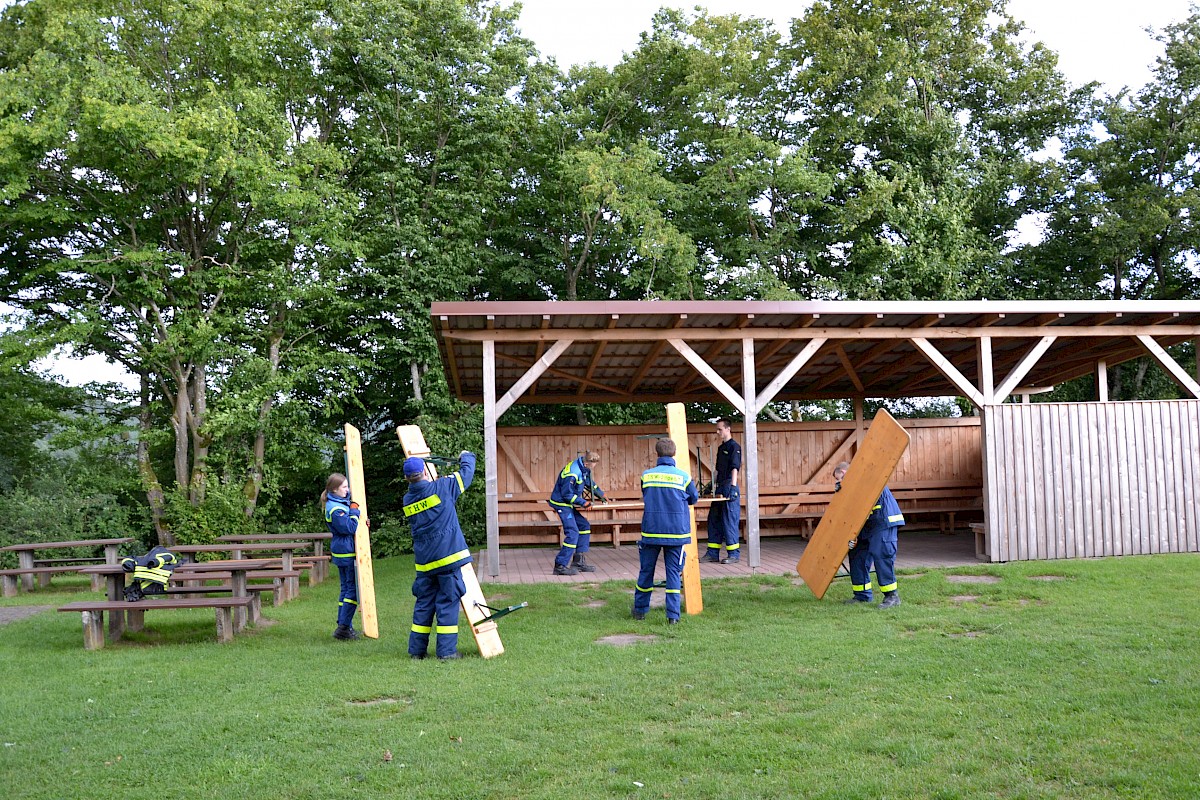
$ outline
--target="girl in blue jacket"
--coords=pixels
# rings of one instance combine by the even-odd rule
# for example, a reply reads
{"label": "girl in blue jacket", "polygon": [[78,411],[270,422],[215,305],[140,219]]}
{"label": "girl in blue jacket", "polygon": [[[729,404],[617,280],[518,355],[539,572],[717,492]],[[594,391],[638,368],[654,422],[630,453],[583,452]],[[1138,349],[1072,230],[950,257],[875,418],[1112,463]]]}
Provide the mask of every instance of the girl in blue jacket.
{"label": "girl in blue jacket", "polygon": [[[355,536],[359,522],[360,510],[357,504],[351,501],[347,477],[339,473],[330,474],[320,499],[324,512],[324,519],[332,535],[330,549],[332,563],[339,569],[340,587],[337,624],[333,637],[340,640],[358,640],[359,635],[352,626],[352,620],[358,605],[357,597]],[[363,524],[369,525],[369,520],[363,519]]]}

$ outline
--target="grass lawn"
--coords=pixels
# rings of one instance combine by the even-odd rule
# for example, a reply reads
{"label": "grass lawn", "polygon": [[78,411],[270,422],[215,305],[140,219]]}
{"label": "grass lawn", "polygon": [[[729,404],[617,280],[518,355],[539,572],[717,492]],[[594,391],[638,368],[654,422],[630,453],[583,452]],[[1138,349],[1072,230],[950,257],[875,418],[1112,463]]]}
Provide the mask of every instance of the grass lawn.
{"label": "grass lawn", "polygon": [[[406,655],[412,559],[376,562],[381,640],[346,643],[334,641],[336,578],[278,609],[264,608],[270,623],[218,646],[211,610],[149,613],[146,632],[94,652],[83,651],[79,614],[47,612],[0,627],[0,770],[5,798],[556,798],[1191,798],[1200,796],[1200,555],[994,565],[900,575],[903,606],[888,612],[840,604],[849,591],[843,579],[819,602],[791,576],[711,580],[704,585],[705,612],[668,629],[660,608],[641,624],[629,618],[632,585],[617,583],[567,586],[484,586],[493,605],[530,604],[500,623],[507,654],[490,662],[478,658],[465,625],[460,662],[412,661]],[[55,578],[54,590],[0,602],[54,604],[93,596],[82,579]],[[651,634],[655,640],[623,648],[596,643],[603,636],[629,633]],[[954,574],[995,575],[995,583],[952,583]]]}

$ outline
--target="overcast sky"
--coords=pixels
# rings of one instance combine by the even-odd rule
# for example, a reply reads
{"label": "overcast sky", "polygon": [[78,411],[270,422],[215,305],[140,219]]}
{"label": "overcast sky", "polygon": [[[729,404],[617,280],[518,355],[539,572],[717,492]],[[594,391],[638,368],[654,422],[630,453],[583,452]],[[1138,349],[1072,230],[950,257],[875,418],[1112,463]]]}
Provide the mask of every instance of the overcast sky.
{"label": "overcast sky", "polygon": [[[1060,69],[1075,86],[1097,79],[1112,93],[1126,86],[1136,89],[1149,80],[1151,67],[1162,50],[1145,28],[1160,28],[1186,18],[1191,11],[1191,0],[1009,0],[1009,13],[1029,27],[1029,39],[1042,41],[1060,55]],[[606,0],[594,3],[575,0],[524,0],[520,23],[523,34],[534,41],[544,55],[554,57],[561,67],[591,62],[612,66],[637,45],[639,34],[648,29],[654,12],[665,4],[691,11],[697,3],[665,3],[654,0]],[[768,18],[786,35],[791,18],[801,15],[810,0],[711,0],[701,4],[713,14],[737,13]],[[76,384],[92,380],[119,380],[133,386],[128,374],[95,355],[85,360],[62,359],[42,363]],[[0,0],[0,8],[9,4]]]}
{"label": "overcast sky", "polygon": [[[1031,40],[1041,40],[1060,55],[1060,68],[1075,86],[1097,79],[1113,92],[1123,86],[1138,87],[1147,81],[1150,67],[1162,49],[1144,30],[1148,25],[1157,29],[1186,18],[1191,8],[1190,0],[1009,0],[1009,13],[1029,27]],[[700,4],[711,13],[762,17],[772,20],[778,30],[786,35],[791,18],[801,15],[811,0],[711,0],[707,2],[659,2],[655,0],[607,0],[591,3],[568,0],[523,0],[520,26],[524,35],[533,40],[543,54],[554,57],[562,68],[592,61],[611,67],[636,46],[639,34],[648,29],[654,12],[664,5],[690,11]]]}

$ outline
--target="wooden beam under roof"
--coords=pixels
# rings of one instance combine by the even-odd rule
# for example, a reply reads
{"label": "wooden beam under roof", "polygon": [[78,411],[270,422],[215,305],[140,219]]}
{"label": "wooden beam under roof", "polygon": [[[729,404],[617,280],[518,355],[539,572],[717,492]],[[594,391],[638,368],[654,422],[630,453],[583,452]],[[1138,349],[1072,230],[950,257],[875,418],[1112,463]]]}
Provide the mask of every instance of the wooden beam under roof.
{"label": "wooden beam under roof", "polygon": [[[596,381],[588,381],[581,376],[556,367],[549,367],[545,370],[545,374],[551,374],[577,384],[588,385],[601,391],[616,394],[622,393],[618,390]],[[497,350],[495,354],[496,359],[501,359],[518,365],[528,370],[535,362]],[[564,402],[561,398],[558,402]]]}

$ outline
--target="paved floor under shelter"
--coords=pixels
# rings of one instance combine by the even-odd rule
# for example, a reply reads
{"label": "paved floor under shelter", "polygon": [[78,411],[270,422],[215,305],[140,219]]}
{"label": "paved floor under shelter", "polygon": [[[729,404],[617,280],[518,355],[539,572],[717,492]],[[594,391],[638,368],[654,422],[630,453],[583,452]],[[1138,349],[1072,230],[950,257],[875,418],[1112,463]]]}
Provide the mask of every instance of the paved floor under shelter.
{"label": "paved floor under shelter", "polygon": [[[583,583],[613,580],[633,581],[639,570],[637,545],[633,543],[614,548],[606,544],[591,548],[588,559],[598,570],[593,573],[581,573],[575,576],[553,576],[552,569],[557,548],[535,547],[510,547],[500,549],[500,576],[489,575],[486,549],[476,553],[476,570],[482,583]],[[957,567],[982,563],[975,556],[974,535],[968,531],[949,534],[930,532],[900,533],[896,569]],[[748,544],[742,542],[742,563],[721,565],[701,562],[702,579],[739,576],[795,574],[795,567],[807,543],[799,538],[765,537],[760,540],[760,566],[752,569],[748,563]],[[658,571],[661,577],[662,567],[660,559]]]}

